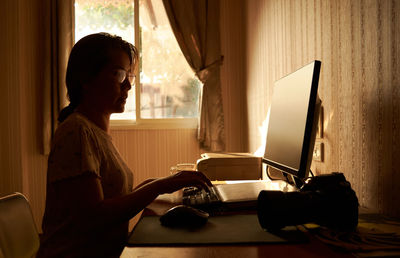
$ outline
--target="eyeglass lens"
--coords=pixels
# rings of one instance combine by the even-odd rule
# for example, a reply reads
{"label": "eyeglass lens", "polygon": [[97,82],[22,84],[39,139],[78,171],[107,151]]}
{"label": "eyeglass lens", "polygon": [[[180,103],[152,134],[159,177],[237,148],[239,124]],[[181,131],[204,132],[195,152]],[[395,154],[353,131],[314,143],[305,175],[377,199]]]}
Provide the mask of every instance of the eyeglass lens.
{"label": "eyeglass lens", "polygon": [[129,82],[132,86],[134,84],[135,80],[135,75],[127,72],[127,71],[122,69],[118,69],[117,71],[116,69],[116,78],[119,83],[123,83],[124,82],[127,77]]}

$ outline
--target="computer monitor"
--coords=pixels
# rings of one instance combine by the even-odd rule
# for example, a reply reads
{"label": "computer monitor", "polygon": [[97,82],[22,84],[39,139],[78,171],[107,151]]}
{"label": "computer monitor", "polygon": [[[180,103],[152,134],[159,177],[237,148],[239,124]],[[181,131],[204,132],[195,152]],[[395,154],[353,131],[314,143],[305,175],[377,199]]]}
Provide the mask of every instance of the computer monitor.
{"label": "computer monitor", "polygon": [[321,103],[317,93],[321,62],[317,60],[276,81],[274,86],[270,110],[265,152],[263,160],[267,165],[279,170],[283,172],[288,182],[300,187],[309,174],[318,122]]}

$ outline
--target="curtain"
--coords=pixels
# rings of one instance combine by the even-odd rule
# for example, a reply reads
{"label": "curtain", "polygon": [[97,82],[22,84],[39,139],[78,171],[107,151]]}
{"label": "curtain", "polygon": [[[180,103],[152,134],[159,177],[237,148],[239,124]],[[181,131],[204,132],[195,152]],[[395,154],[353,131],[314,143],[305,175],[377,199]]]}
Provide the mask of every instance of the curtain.
{"label": "curtain", "polygon": [[219,0],[163,0],[164,6],[173,31],[180,47],[187,61],[192,68],[203,85],[200,101],[200,117],[198,131],[198,137],[202,148],[213,151],[225,151],[225,145],[224,121],[220,77],[220,67],[223,61],[220,48],[220,34],[219,15],[220,5]]}
{"label": "curtain", "polygon": [[49,25],[44,43],[47,52],[46,57],[44,70],[45,82],[43,89],[43,153],[47,155],[50,151],[51,140],[56,128],[58,115],[61,109],[68,105],[67,94],[65,83],[65,77],[68,58],[73,45],[74,35],[74,0],[48,0],[47,2],[49,7],[47,11],[48,15]]}

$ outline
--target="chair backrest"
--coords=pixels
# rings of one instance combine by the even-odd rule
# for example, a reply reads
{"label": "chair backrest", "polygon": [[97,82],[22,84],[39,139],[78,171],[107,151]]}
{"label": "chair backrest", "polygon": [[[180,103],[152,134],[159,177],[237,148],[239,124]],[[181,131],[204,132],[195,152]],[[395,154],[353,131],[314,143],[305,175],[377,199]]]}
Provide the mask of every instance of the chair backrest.
{"label": "chair backrest", "polygon": [[40,245],[38,232],[35,224],[30,206],[28,200],[20,193],[16,193],[0,198],[0,257],[2,256],[6,258],[22,257],[31,257],[35,255]]}

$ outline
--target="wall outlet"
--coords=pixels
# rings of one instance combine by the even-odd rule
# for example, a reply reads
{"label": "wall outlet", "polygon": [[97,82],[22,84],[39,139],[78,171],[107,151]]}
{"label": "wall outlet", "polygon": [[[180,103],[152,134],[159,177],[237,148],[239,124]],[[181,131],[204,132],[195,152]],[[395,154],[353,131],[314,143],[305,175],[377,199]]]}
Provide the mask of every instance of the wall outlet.
{"label": "wall outlet", "polygon": [[315,142],[313,154],[313,160],[321,162],[323,162],[324,147],[322,142]]}

